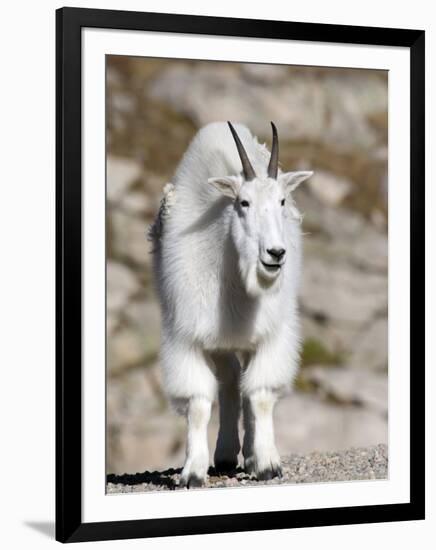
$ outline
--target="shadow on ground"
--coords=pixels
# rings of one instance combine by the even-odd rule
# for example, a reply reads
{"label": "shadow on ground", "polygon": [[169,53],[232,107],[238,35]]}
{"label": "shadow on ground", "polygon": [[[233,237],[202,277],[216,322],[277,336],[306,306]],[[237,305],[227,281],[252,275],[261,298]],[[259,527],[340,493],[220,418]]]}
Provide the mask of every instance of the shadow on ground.
{"label": "shadow on ground", "polygon": [[[178,479],[183,468],[170,468],[163,471],[155,471],[151,472],[147,471],[142,473],[130,474],[123,474],[119,475],[115,474],[107,474],[107,482],[115,485],[120,484],[127,486],[135,486],[143,484],[155,486],[168,489],[175,489],[178,485]],[[227,478],[234,478],[238,475],[244,474],[244,470],[242,468],[238,468],[225,474]],[[207,474],[213,479],[219,477],[219,474],[214,467],[210,467]]]}
{"label": "shadow on ground", "polygon": [[50,538],[55,538],[55,523],[49,521],[45,522],[29,521],[25,521],[24,524],[34,530]]}

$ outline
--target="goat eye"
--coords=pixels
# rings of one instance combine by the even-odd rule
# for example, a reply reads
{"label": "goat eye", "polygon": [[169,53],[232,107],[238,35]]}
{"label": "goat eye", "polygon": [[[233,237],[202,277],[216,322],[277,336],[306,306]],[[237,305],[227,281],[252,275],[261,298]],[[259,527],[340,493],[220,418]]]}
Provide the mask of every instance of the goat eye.
{"label": "goat eye", "polygon": [[281,202],[281,206],[284,206],[285,204],[285,199],[282,199]]}
{"label": "goat eye", "polygon": [[246,208],[249,207],[249,202],[245,200],[243,200],[240,202],[241,206]]}

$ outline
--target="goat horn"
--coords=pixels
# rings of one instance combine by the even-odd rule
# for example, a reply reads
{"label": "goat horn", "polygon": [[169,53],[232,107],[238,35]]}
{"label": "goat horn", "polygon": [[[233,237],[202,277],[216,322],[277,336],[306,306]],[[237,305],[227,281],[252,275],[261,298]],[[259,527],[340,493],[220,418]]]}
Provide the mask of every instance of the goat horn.
{"label": "goat horn", "polygon": [[272,139],[272,144],[270,160],[268,167],[267,174],[268,172],[268,177],[273,179],[277,179],[278,171],[278,166],[279,148],[277,128],[273,122],[271,122],[273,136]]}
{"label": "goat horn", "polygon": [[245,180],[248,181],[255,179],[256,175],[245,150],[236,131],[230,122],[228,120],[228,124],[236,144],[237,149],[239,154],[242,165]]}

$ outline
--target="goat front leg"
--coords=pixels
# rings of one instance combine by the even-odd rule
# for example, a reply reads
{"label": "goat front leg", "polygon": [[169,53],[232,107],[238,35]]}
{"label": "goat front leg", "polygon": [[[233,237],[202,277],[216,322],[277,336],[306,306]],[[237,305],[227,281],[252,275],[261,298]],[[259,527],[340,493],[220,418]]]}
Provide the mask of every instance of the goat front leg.
{"label": "goat front leg", "polygon": [[190,487],[198,486],[205,483],[209,464],[209,457],[207,437],[207,428],[211,412],[211,405],[216,395],[217,383],[212,362],[209,357],[201,350],[191,346],[187,346],[186,342],[178,340],[174,335],[162,333],[161,364],[164,386],[176,411],[185,416],[187,423],[187,434],[186,459],[181,477],[180,485]]}
{"label": "goat front leg", "polygon": [[275,445],[274,437],[273,414],[275,404],[279,396],[290,387],[298,366],[299,355],[298,332],[290,330],[288,326],[283,326],[281,330],[268,342],[261,346],[246,362],[241,381],[241,387],[243,398],[243,405],[245,434],[243,446],[244,464],[247,471],[255,473],[258,479],[265,480],[282,475],[280,463],[280,457]]}
{"label": "goat front leg", "polygon": [[189,488],[203,486],[206,480],[209,463],[209,456],[207,436],[207,428],[211,413],[211,401],[204,397],[190,397],[186,412],[188,433],[187,438],[186,461],[181,475],[180,486]]}
{"label": "goat front leg", "polygon": [[249,473],[254,473],[259,480],[269,480],[276,476],[281,477],[282,473],[279,454],[276,448],[274,438],[273,411],[277,396],[272,390],[264,388],[244,397],[243,406],[245,435],[244,436],[243,450],[245,470]]}

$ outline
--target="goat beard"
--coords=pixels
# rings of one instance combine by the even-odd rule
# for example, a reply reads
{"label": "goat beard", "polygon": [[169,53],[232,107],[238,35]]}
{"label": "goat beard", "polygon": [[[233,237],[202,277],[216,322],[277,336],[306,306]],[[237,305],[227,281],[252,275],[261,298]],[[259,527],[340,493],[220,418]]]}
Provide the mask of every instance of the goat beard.
{"label": "goat beard", "polygon": [[248,296],[254,298],[258,298],[266,294],[276,293],[280,290],[282,282],[282,272],[278,273],[277,277],[271,278],[264,277],[259,269],[258,262],[249,266],[243,266],[240,264],[240,274]]}

